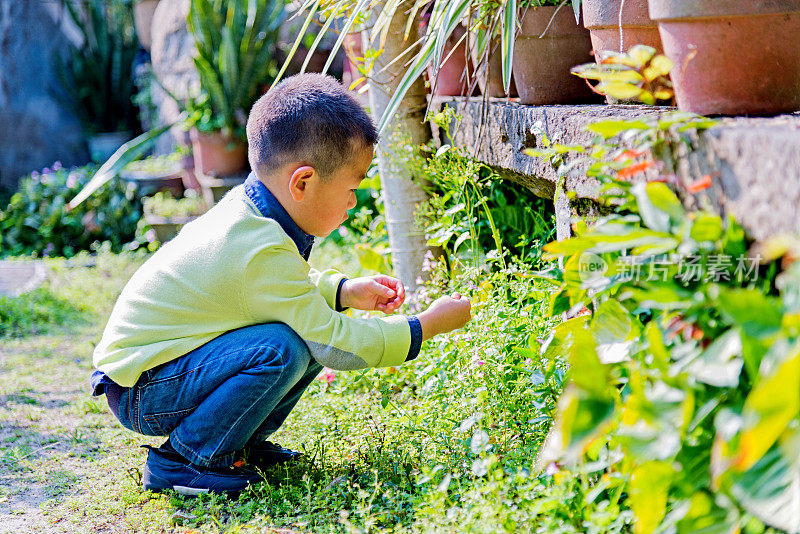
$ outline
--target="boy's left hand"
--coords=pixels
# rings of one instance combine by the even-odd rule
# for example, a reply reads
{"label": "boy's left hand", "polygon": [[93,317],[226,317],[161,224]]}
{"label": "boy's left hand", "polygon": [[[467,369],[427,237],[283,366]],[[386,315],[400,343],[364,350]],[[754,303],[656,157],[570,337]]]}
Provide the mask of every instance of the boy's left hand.
{"label": "boy's left hand", "polygon": [[405,289],[401,281],[386,275],[374,275],[372,276],[349,279],[342,285],[340,296],[340,304],[345,307],[370,311],[375,310],[390,313],[394,312],[403,304],[405,297]]}

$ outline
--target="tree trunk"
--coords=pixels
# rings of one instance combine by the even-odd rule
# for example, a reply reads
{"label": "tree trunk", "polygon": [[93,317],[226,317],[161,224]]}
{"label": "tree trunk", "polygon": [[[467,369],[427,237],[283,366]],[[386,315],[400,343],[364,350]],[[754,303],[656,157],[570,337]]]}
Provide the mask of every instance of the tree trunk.
{"label": "tree trunk", "polygon": [[[395,115],[381,136],[378,146],[378,161],[392,261],[395,274],[406,286],[412,289],[418,286],[424,254],[428,250],[424,233],[415,223],[415,213],[419,205],[427,199],[427,195],[419,184],[424,178],[415,162],[420,160],[419,146],[429,141],[431,137],[430,127],[424,121],[427,104],[425,87],[422,78],[416,80],[404,97]],[[403,39],[406,17],[414,4],[413,0],[406,0],[397,7],[385,44],[384,51],[375,62],[372,73],[377,73],[416,41],[416,32],[412,31],[407,42]],[[371,79],[369,91],[370,105],[375,122],[379,121],[405,70],[405,64],[412,55],[407,55],[387,69]],[[412,27],[417,28],[419,23],[415,21]]]}

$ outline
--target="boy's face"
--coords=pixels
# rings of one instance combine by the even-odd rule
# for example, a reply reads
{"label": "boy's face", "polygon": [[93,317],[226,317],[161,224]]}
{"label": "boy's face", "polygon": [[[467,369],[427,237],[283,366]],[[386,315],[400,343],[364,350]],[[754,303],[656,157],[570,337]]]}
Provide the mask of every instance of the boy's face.
{"label": "boy's face", "polygon": [[298,214],[302,220],[296,221],[306,233],[319,237],[325,237],[338,228],[348,219],[348,211],[356,206],[355,191],[365,177],[373,158],[373,146],[361,147],[356,149],[349,163],[337,170],[334,174],[323,181],[316,175],[309,183]]}

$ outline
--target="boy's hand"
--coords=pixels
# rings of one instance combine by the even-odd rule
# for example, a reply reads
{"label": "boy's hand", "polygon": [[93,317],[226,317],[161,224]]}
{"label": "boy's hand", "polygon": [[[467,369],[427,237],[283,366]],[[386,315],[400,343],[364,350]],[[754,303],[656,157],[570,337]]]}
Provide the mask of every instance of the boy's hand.
{"label": "boy's hand", "polygon": [[343,284],[340,295],[340,304],[344,307],[370,311],[375,310],[387,313],[391,313],[397,310],[403,303],[405,299],[405,290],[401,281],[386,275],[373,275],[375,276],[362,277],[348,280]]}
{"label": "boy's hand", "polygon": [[436,300],[423,312],[417,315],[422,327],[423,335],[423,340],[429,339],[438,334],[445,333],[462,327],[470,320],[471,316],[470,311],[471,305],[468,299],[455,292],[452,296],[443,296]]}

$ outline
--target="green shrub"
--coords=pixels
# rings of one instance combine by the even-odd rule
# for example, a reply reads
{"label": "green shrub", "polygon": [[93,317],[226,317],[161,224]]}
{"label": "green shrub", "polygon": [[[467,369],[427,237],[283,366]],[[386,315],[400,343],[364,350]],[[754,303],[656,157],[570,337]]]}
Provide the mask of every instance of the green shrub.
{"label": "green shrub", "polygon": [[181,151],[175,151],[169,154],[157,156],[149,156],[140,160],[133,161],[129,163],[123,168],[122,173],[141,173],[153,176],[169,176],[179,173],[182,169],[181,160],[183,156]]}
{"label": "green shrub", "polygon": [[146,212],[158,216],[166,218],[184,218],[198,216],[206,212],[208,208],[203,198],[198,196],[196,192],[190,190],[186,192],[186,197],[179,199],[173,198],[169,192],[159,192],[152,196],[143,198],[143,205]]}
{"label": "green shrub", "polygon": [[79,47],[69,46],[69,58],[58,62],[59,71],[69,104],[73,106],[86,131],[90,133],[135,130],[139,128],[137,119],[138,111],[133,102],[135,91],[133,80],[133,63],[139,46],[135,33],[133,18],[133,3],[125,0],[83,0],[79,2],[61,0],[61,4],[72,22],[81,33],[82,43]]}
{"label": "green shrub", "polygon": [[82,250],[92,250],[94,243],[109,242],[113,251],[119,251],[134,238],[137,223],[141,215],[141,204],[127,185],[119,180],[110,181],[95,194],[71,211],[65,211],[64,206],[89,180],[97,168],[90,166],[65,169],[58,162],[50,168],[35,172],[21,180],[17,191],[0,213],[0,257],[27,254],[42,256],[63,256],[70,257]]}
{"label": "green shrub", "polygon": [[466,156],[461,149],[455,146],[449,135],[449,124],[460,119],[449,108],[442,112],[432,115],[431,119],[445,131],[449,141],[428,158],[423,167],[424,175],[433,183],[430,192],[431,197],[426,210],[422,214],[429,244],[442,247],[447,253],[450,261],[459,259],[475,266],[485,264],[487,255],[501,258],[501,263],[517,258],[531,265],[538,263],[542,246],[554,236],[555,228],[552,201],[538,197],[527,188],[503,179],[488,167]]}
{"label": "green shrub", "polygon": [[[636,531],[736,532],[747,523],[750,531],[764,531],[754,516],[770,526],[793,531],[797,529],[800,425],[800,262],[791,263],[793,241],[784,239],[765,248],[763,258],[748,252],[743,230],[732,220],[707,211],[688,212],[667,185],[660,181],[631,183],[630,178],[652,165],[645,158],[649,148],[663,148],[665,131],[708,127],[707,119],[669,115],[633,124],[607,122],[592,127],[609,138],[621,133],[636,146],[626,151],[612,145],[594,153],[605,154],[588,169],[605,184],[602,202],[610,213],[589,226],[577,223],[574,238],[548,244],[544,249],[564,266],[549,273],[554,284],[550,313],[572,317],[555,327],[542,351],[544,358],[570,362],[570,383],[560,401],[552,448],[544,454],[575,468],[585,462],[587,451],[601,449],[616,460],[608,470],[629,476],[628,502],[636,517]],[[786,270],[776,277],[777,263],[758,264],[785,255]]]}
{"label": "green shrub", "polygon": [[69,320],[79,316],[80,311],[67,300],[54,294],[46,288],[40,288],[16,297],[0,296],[0,337],[20,337],[45,332],[50,326],[63,324]]}

